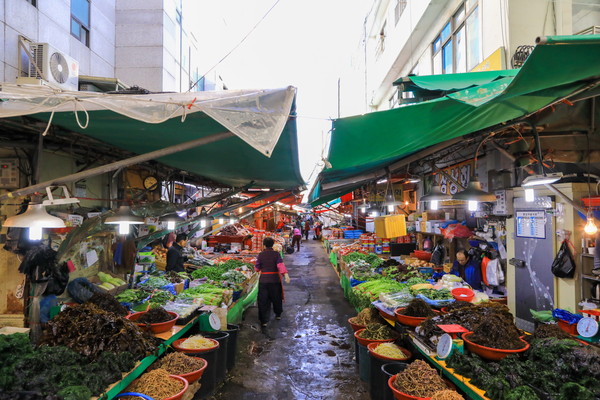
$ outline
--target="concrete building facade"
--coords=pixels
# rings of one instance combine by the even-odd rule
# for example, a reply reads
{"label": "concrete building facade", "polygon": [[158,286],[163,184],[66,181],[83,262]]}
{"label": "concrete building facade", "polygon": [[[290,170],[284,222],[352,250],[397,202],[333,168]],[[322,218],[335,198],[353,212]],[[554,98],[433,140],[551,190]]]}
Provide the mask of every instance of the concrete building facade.
{"label": "concrete building facade", "polygon": [[534,46],[536,37],[550,35],[587,34],[600,31],[600,3],[596,0],[575,1],[571,0],[422,0],[418,1],[396,0],[375,0],[369,14],[365,17],[363,33],[352,70],[345,81],[346,86],[352,86],[352,93],[360,92],[360,102],[342,104],[343,115],[350,115],[396,107],[403,102],[401,96],[393,85],[394,81],[409,74],[426,75],[512,68],[511,59],[520,46]]}
{"label": "concrete building facade", "polygon": [[192,91],[222,89],[222,85],[214,83],[215,72],[195,85],[207,68],[205,58],[201,56],[201,49],[190,28],[195,19],[192,13],[184,14],[187,4],[192,11],[192,2],[181,0],[105,0],[101,1],[81,0],[4,0],[0,6],[0,78],[4,82],[15,82],[17,77],[27,75],[28,63],[26,51],[19,46],[19,39],[34,43],[47,43],[53,48],[79,63],[79,75],[92,77],[115,78],[130,86],[134,85],[153,91],[170,91],[185,92],[193,86]]}

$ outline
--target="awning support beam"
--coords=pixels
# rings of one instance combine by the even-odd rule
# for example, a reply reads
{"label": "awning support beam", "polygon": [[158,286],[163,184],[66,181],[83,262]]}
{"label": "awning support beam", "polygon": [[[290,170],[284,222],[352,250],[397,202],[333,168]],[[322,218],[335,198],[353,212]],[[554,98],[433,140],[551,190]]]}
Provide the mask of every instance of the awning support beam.
{"label": "awning support beam", "polygon": [[45,190],[49,186],[60,186],[70,182],[76,181],[116,170],[118,169],[165,156],[222,140],[234,136],[232,132],[222,132],[216,134],[171,146],[158,150],[136,156],[73,174],[29,186],[15,191],[0,195],[0,200],[22,196]]}

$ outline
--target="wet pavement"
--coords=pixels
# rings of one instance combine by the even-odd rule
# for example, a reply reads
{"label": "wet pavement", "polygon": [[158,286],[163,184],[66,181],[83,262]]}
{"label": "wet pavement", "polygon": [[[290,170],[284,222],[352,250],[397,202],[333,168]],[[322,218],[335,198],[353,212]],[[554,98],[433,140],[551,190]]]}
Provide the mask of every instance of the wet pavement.
{"label": "wet pavement", "polygon": [[213,398],[217,400],[234,399],[259,399],[263,400],[300,399],[330,399],[369,400],[368,385],[360,380],[357,365],[354,360],[354,339],[347,319],[357,314],[343,295],[338,279],[320,242],[311,239],[302,243],[300,252],[284,256],[292,283],[284,285],[285,293],[284,311],[281,320],[277,321],[272,314],[268,327],[261,332],[258,316],[258,309],[254,306],[247,309],[238,337],[238,352],[234,369],[229,372],[226,379]]}

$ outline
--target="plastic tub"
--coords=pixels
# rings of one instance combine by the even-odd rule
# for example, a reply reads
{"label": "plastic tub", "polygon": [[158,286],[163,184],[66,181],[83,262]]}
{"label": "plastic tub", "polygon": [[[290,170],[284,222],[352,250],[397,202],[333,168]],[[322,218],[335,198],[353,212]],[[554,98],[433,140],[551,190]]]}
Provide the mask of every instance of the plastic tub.
{"label": "plastic tub", "polygon": [[558,327],[560,328],[567,333],[573,335],[578,335],[577,328],[577,324],[570,324],[566,321],[558,318],[557,323]]}
{"label": "plastic tub", "polygon": [[231,324],[227,324],[227,328],[226,332],[229,334],[227,354],[227,359],[226,366],[229,371],[233,369],[235,365],[235,361],[237,353],[237,341],[239,330],[239,325]]}
{"label": "plastic tub", "polygon": [[203,358],[197,357],[193,357],[202,360],[204,363],[203,367],[197,370],[188,373],[176,375],[186,379],[189,384],[193,383],[199,379],[200,379],[206,369],[208,365],[208,362]]}
{"label": "plastic tub", "polygon": [[366,327],[363,325],[361,325],[354,322],[356,317],[352,317],[348,319],[348,321],[352,328],[354,332],[355,332],[361,329],[363,329]]}
{"label": "plastic tub", "polygon": [[[399,362],[399,360],[391,360],[376,354],[372,351],[374,347],[378,346],[380,344],[373,343],[368,346],[370,369],[369,390],[372,400],[380,400],[384,398],[384,390],[387,384],[388,375],[384,374],[382,370],[382,366],[391,362]],[[410,355],[406,360],[413,356],[408,350],[402,349],[405,353]]]}
{"label": "plastic tub", "polygon": [[470,302],[472,301],[475,295],[474,291],[468,288],[454,288],[456,289],[452,289],[451,293],[454,298],[459,301],[463,301]]}
{"label": "plastic tub", "polygon": [[168,331],[173,328],[179,317],[177,313],[173,312],[167,311],[173,318],[170,320],[165,322],[159,323],[148,324],[138,323],[136,321],[147,312],[143,311],[141,312],[136,312],[132,314],[127,315],[125,318],[137,323],[137,325],[143,329],[149,328],[152,333],[160,333]]}
{"label": "plastic tub", "polygon": [[364,346],[359,343],[358,345],[359,349],[359,376],[362,381],[369,383],[370,377],[370,359],[368,350],[366,346]]}
{"label": "plastic tub", "polygon": [[361,329],[353,333],[356,339],[357,339],[359,344],[366,347],[367,346],[371,343],[378,343],[392,342],[396,340],[397,340],[400,335],[398,333],[395,338],[390,339],[380,340],[376,340],[366,339],[359,337],[360,333],[365,330]]}
{"label": "plastic tub", "polygon": [[388,385],[388,381],[390,377],[395,375],[403,371],[408,365],[407,363],[400,362],[384,363],[380,368],[381,374],[379,378],[378,385],[382,390],[382,400],[394,400],[394,395],[392,391]]}
{"label": "plastic tub", "polygon": [[[427,319],[427,317],[417,317],[407,316],[401,313],[407,307],[402,307],[395,310],[395,312],[396,320],[400,323],[404,325],[412,327],[416,327],[420,325],[421,323]],[[440,314],[440,312],[436,310],[432,310],[437,314]]]}
{"label": "plastic tub", "polygon": [[226,375],[227,365],[228,344],[229,336],[228,332],[222,331],[216,332],[200,332],[204,336],[213,339],[219,342],[219,347],[217,351],[216,370],[216,379],[217,383],[224,381]]}
{"label": "plastic tub", "polygon": [[462,335],[462,339],[464,340],[465,346],[468,350],[476,354],[485,359],[493,361],[497,361],[502,359],[508,355],[521,353],[527,350],[531,346],[524,339],[520,338],[523,343],[524,347],[520,349],[499,349],[482,346],[473,342],[468,339],[473,332],[469,332]]}

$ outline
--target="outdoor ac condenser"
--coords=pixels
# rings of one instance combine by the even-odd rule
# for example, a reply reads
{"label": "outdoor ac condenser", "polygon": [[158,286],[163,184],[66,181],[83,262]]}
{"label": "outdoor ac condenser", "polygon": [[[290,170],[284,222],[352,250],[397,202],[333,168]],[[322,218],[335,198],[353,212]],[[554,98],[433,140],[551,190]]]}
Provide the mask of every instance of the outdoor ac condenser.
{"label": "outdoor ac condenser", "polygon": [[55,49],[47,43],[29,43],[30,56],[28,74],[29,78],[33,78],[42,79],[51,85],[64,90],[78,91],[79,63],[69,56]]}

